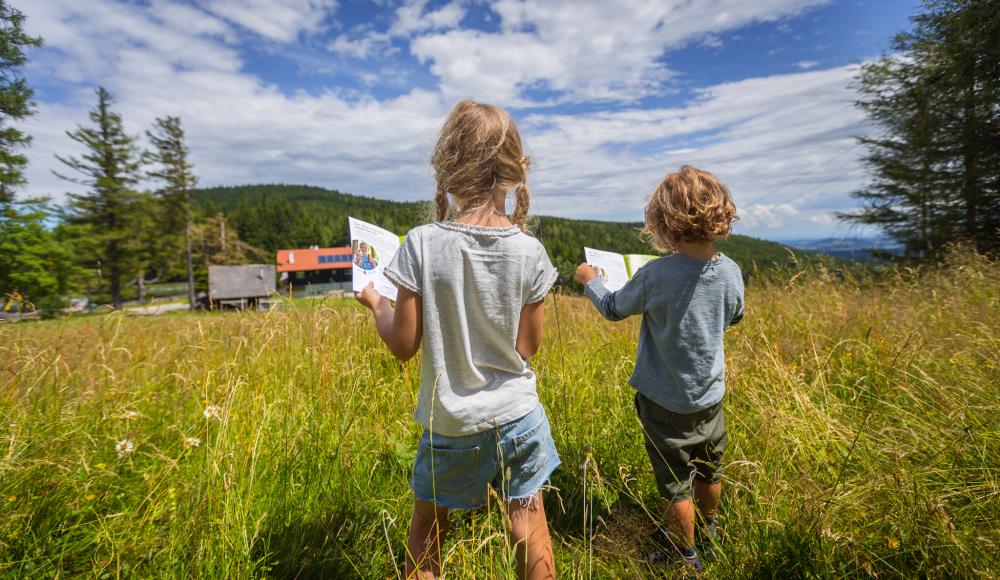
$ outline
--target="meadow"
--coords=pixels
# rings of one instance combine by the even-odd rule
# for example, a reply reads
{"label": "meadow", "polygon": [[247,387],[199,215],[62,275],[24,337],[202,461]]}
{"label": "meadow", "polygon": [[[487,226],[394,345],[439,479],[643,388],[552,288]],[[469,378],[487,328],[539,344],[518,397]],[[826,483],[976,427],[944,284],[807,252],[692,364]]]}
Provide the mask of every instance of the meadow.
{"label": "meadow", "polygon": [[[329,301],[313,306],[290,305],[270,312],[181,314],[139,319],[118,314],[0,326],[0,442],[0,575],[7,577],[385,578],[400,575],[411,500],[407,482],[420,429],[410,418],[420,377],[418,361],[400,365],[378,342],[369,315],[352,300]],[[801,577],[880,577],[994,578],[1000,568],[1000,267],[982,257],[958,252],[944,265],[919,269],[894,269],[860,279],[814,267],[748,285],[746,320],[727,334],[729,438],[718,557],[705,570],[708,578]],[[646,563],[643,555],[661,512],[628,386],[639,322],[607,323],[580,297],[552,294],[546,300],[546,339],[534,363],[562,462],[546,495],[559,573],[564,578],[661,578],[672,571]],[[455,534],[445,547],[445,571],[452,578],[510,578],[514,567],[498,504],[452,515]]]}

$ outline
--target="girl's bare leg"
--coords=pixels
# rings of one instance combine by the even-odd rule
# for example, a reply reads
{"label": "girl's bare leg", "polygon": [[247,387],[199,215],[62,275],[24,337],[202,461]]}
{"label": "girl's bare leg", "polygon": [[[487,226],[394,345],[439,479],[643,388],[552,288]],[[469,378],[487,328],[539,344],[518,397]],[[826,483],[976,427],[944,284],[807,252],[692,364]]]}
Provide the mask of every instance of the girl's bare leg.
{"label": "girl's bare leg", "polygon": [[524,579],[534,580],[555,578],[555,571],[552,546],[540,490],[530,501],[515,500],[508,502],[508,513],[511,523],[510,536],[516,548],[519,576]]}
{"label": "girl's bare leg", "polygon": [[434,504],[415,499],[412,520],[407,544],[406,571],[406,578],[432,579],[441,575],[441,545],[449,530],[448,519],[448,509]]}

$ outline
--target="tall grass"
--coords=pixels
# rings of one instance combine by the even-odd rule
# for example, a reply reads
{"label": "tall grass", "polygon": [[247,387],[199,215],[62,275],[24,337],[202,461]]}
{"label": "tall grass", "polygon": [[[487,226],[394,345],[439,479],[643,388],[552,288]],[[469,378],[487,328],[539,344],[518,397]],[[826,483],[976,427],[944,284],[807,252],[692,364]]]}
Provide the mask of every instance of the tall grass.
{"label": "tall grass", "polygon": [[[4,447],[0,471],[0,575],[19,577],[392,577],[401,572],[411,498],[407,483],[420,428],[410,419],[419,382],[418,363],[398,364],[379,344],[367,313],[350,300],[310,307],[295,306],[267,313],[178,315],[137,320],[122,315],[0,326],[0,433]],[[721,521],[722,545],[708,577],[996,577],[1000,572],[1000,359],[1000,274],[996,264],[970,255],[935,270],[887,272],[880,280],[845,279],[817,269],[788,280],[750,285],[747,319],[727,336],[729,441]],[[552,295],[547,302],[546,341],[534,364],[563,463],[545,497],[562,577],[641,578],[670,573],[645,562],[646,539],[663,518],[628,387],[638,323],[607,323],[581,298]],[[455,535],[446,545],[446,572],[455,578],[511,577],[515,571],[498,504],[488,509],[454,514]],[[115,444],[127,438],[135,449],[119,457]]]}

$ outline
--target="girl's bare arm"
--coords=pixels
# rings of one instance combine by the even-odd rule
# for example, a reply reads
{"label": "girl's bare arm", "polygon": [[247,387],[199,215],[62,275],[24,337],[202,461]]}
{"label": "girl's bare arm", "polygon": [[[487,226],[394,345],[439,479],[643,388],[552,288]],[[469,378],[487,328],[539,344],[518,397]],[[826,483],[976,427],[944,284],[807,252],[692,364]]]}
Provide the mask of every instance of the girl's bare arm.
{"label": "girl's bare arm", "polygon": [[519,325],[515,348],[519,355],[526,359],[528,359],[535,354],[540,346],[543,332],[544,314],[544,300],[531,304],[527,304],[522,308]]}
{"label": "girl's bare arm", "polygon": [[399,286],[395,310],[387,298],[382,296],[369,284],[363,291],[355,294],[357,300],[373,311],[378,334],[393,355],[401,361],[406,361],[413,357],[419,349],[422,338],[422,298],[418,294]]}

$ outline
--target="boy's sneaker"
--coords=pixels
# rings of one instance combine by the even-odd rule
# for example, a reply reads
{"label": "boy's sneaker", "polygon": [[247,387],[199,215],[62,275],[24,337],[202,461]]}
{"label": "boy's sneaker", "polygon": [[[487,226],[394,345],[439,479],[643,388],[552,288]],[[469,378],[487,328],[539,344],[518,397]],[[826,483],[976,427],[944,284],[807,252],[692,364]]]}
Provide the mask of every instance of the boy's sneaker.
{"label": "boy's sneaker", "polygon": [[692,548],[681,549],[681,555],[684,563],[691,573],[692,576],[699,574],[703,571],[702,563],[696,551]]}
{"label": "boy's sneaker", "polygon": [[669,551],[662,549],[655,549],[649,553],[648,558],[649,562],[653,564],[676,564],[679,559],[691,578],[696,578],[703,572],[703,565],[696,551],[692,548],[673,549]]}
{"label": "boy's sneaker", "polygon": [[665,564],[673,562],[677,560],[676,550],[666,534],[663,530],[658,529],[651,532],[649,536],[652,546],[646,555],[648,561],[653,564]]}
{"label": "boy's sneaker", "polygon": [[717,542],[717,522],[716,518],[706,518],[704,526],[697,527],[698,535],[698,547],[707,560],[712,560],[715,556],[715,550]]}

